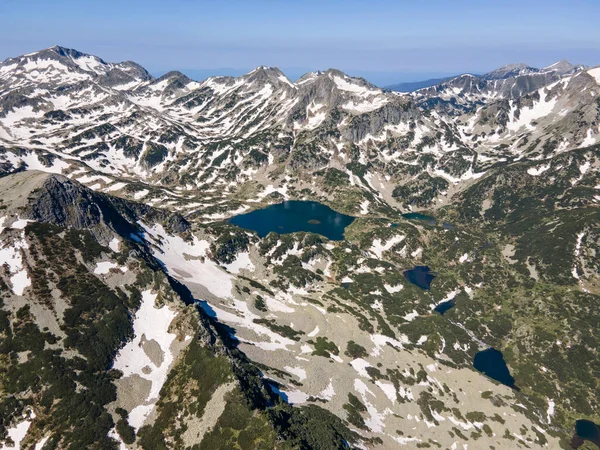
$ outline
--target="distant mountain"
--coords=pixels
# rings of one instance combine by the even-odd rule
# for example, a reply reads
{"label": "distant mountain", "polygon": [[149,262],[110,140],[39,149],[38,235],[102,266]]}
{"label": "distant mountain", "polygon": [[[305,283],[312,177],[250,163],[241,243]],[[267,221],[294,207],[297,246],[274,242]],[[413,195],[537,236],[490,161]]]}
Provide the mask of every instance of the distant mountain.
{"label": "distant mountain", "polygon": [[407,82],[385,86],[385,89],[398,92],[413,92],[420,89],[436,86],[466,76],[472,77],[483,80],[500,80],[522,76],[550,73],[557,74],[561,76],[573,73],[578,70],[584,69],[584,66],[579,66],[573,65],[567,61],[563,60],[546,67],[539,69],[520,63],[507,65],[483,75],[466,74],[449,77],[428,79],[423,81]]}
{"label": "distant mountain", "polygon": [[485,104],[491,104],[502,99],[516,99],[533,93],[563,79],[567,79],[579,73],[585,73],[586,67],[578,65],[573,65],[565,61],[560,61],[547,67],[539,69],[520,63],[505,66],[480,76],[465,74],[416,91],[411,94],[417,103],[423,108],[429,109],[433,108],[440,112],[456,116],[472,112],[476,108]]}
{"label": "distant mountain", "polygon": [[392,91],[401,92],[412,92],[422,88],[433,86],[451,79],[455,78],[455,76],[451,76],[453,77],[435,78],[429,79],[421,81],[408,82],[404,82],[386,86],[384,88]]}
{"label": "distant mountain", "polygon": [[584,68],[583,66],[574,65],[565,60],[561,60],[549,66],[539,69],[527,65],[523,63],[513,64],[507,65],[481,76],[482,79],[489,80],[500,80],[510,78],[547,73],[553,73],[562,76],[568,75]]}

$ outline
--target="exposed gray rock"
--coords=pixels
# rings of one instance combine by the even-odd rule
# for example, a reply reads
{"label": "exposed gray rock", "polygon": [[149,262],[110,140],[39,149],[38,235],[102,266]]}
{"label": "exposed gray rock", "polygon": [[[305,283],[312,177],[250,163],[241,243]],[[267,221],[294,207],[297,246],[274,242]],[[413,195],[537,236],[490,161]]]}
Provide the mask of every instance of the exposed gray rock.
{"label": "exposed gray rock", "polygon": [[11,209],[22,218],[48,223],[68,228],[86,229],[93,233],[98,241],[105,245],[117,234],[129,240],[131,235],[143,231],[137,223],[140,219],[149,224],[160,223],[173,233],[183,233],[189,229],[189,223],[179,215],[145,205],[95,192],[64,176],[34,171],[24,171],[0,178],[0,190],[7,201],[11,201]]}

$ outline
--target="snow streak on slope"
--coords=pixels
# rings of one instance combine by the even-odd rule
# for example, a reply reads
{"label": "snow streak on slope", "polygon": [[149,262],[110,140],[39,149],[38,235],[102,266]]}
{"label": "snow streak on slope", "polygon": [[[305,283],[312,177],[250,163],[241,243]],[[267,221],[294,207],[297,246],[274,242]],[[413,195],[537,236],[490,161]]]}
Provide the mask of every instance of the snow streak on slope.
{"label": "snow streak on slope", "polygon": [[[142,303],[135,316],[133,325],[135,338],[121,349],[114,362],[114,368],[122,371],[125,377],[136,376],[150,381],[151,385],[148,395],[145,399],[141,399],[143,403],[132,410],[129,416],[129,423],[136,429],[142,426],[158,399],[159,393],[167,377],[169,368],[173,362],[173,355],[170,348],[176,336],[168,331],[170,324],[177,314],[165,306],[156,309],[155,302],[157,295],[145,290],[142,294]],[[149,349],[151,343],[158,346],[158,356],[154,347],[152,354]]]}
{"label": "snow streak on slope", "polygon": [[[10,275],[10,281],[12,286],[12,290],[15,295],[22,295],[27,287],[31,286],[31,281],[24,263],[22,250],[30,248],[25,238],[25,232],[21,231],[20,238],[12,240],[7,239],[0,243],[0,266],[7,265]],[[23,229],[28,222],[24,220],[18,220],[8,227],[15,229]],[[5,219],[3,216],[0,220],[0,234],[5,227],[4,224]]]}
{"label": "snow streak on slope", "polygon": [[230,297],[232,286],[232,277],[221,269],[207,257],[206,252],[210,245],[208,241],[199,240],[195,235],[190,243],[185,241],[180,237],[169,235],[162,226],[157,224],[152,227],[140,223],[147,233],[146,237],[153,245],[154,256],[163,264],[172,275],[179,279],[203,285],[215,296],[225,298]]}

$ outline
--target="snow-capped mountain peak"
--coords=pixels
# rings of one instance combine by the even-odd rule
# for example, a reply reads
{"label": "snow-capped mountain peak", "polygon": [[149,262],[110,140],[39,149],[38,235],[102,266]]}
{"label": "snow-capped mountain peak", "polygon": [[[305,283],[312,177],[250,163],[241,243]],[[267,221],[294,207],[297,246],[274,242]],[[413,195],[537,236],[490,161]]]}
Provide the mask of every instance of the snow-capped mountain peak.
{"label": "snow-capped mountain peak", "polygon": [[509,64],[492,71],[484,75],[482,78],[486,80],[500,80],[513,77],[525,75],[528,75],[539,72],[537,71],[539,70],[524,63],[518,63],[514,64]]}
{"label": "snow-capped mountain peak", "polygon": [[0,80],[4,80],[11,88],[24,86],[27,81],[36,83],[69,84],[85,81],[93,81],[99,84],[120,89],[130,89],[139,84],[154,79],[143,67],[133,62],[109,63],[96,56],[80,52],[76,50],[58,46],[54,46],[32,53],[17,57],[9,58],[0,64]]}
{"label": "snow-capped mountain peak", "polygon": [[258,66],[257,68],[241,77],[249,82],[264,83],[269,83],[275,85],[285,85],[293,87],[293,84],[283,72],[279,68],[275,67],[262,66]]}

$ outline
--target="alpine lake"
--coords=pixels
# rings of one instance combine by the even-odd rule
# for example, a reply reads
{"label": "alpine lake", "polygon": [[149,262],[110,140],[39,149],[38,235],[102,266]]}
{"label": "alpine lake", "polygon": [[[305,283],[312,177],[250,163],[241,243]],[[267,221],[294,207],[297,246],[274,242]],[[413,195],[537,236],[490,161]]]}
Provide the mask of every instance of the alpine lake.
{"label": "alpine lake", "polygon": [[255,231],[261,238],[265,237],[271,232],[276,232],[280,234],[299,232],[309,232],[319,234],[331,240],[344,240],[344,229],[353,222],[355,218],[335,211],[325,205],[311,201],[291,200],[232,217],[228,222],[241,228]]}
{"label": "alpine lake", "polygon": [[[289,200],[281,203],[270,205],[264,208],[256,210],[230,218],[228,222],[241,228],[255,231],[261,238],[267,236],[269,232],[276,232],[282,234],[297,232],[309,232],[322,235],[331,240],[344,240],[344,229],[354,221],[354,217],[337,212],[327,206],[317,202],[300,200]],[[437,223],[434,217],[415,212],[402,214],[404,219],[421,221],[433,225]],[[442,223],[443,228],[451,228],[450,224]]]}
{"label": "alpine lake", "polygon": [[[335,211],[327,206],[313,201],[291,200],[232,217],[228,222],[241,228],[254,231],[263,239],[271,232],[282,234],[298,232],[309,232],[319,234],[331,240],[339,241],[344,239],[345,228],[353,222],[355,218]],[[492,348],[476,353],[472,366],[479,371],[491,378],[510,387],[515,388],[514,379],[510,374],[501,352]],[[436,274],[432,272],[428,266],[416,266],[402,273],[406,280],[424,290],[429,291]],[[404,219],[422,221],[434,226],[437,222],[434,217],[418,213],[403,214]],[[456,305],[453,299],[439,305],[435,310],[442,315]],[[452,228],[450,224],[442,223],[443,228]]]}

